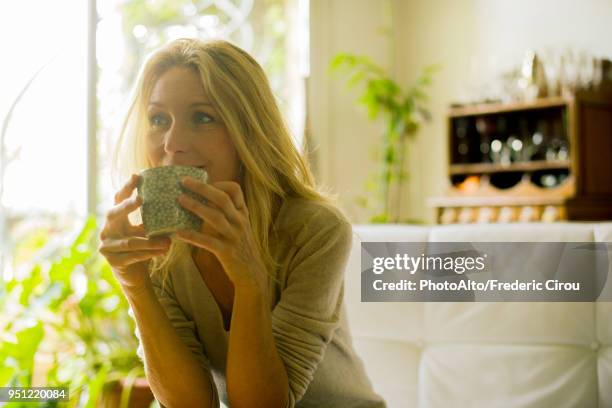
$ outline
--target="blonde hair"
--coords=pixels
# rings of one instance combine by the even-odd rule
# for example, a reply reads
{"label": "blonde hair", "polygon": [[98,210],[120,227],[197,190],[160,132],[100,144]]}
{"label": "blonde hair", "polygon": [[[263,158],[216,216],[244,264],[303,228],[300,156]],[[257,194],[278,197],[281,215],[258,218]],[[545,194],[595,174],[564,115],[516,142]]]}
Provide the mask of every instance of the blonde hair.
{"label": "blonde hair", "polygon": [[[120,133],[115,156],[115,168],[126,176],[153,166],[148,161],[145,150],[145,138],[147,131],[146,107],[154,84],[165,72],[174,67],[187,67],[195,70],[200,77],[205,92],[211,100],[226,126],[243,167],[242,187],[249,213],[251,228],[262,258],[270,275],[278,265],[269,250],[274,213],[286,198],[293,197],[329,203],[332,197],[317,191],[314,179],[307,162],[296,148],[281,114],[263,69],[247,52],[228,42],[220,40],[208,41],[193,39],[178,39],[167,44],[149,56],[143,66],[134,89],[132,99]],[[173,243],[171,250],[163,257],[154,259],[151,265],[152,272],[162,271],[164,282],[167,277],[168,269],[178,258],[187,254],[188,246]]]}

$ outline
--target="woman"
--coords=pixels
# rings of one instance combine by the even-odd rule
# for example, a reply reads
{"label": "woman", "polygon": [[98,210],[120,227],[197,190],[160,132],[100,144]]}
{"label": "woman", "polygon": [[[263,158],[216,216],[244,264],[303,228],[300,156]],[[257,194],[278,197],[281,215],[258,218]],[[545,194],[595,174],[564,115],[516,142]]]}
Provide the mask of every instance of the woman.
{"label": "woman", "polygon": [[140,339],[139,353],[144,360],[147,378],[156,398],[166,407],[218,407],[220,400],[232,407],[384,407],[384,403],[372,390],[361,362],[353,350],[343,305],[343,271],[351,244],[351,227],[343,215],[316,189],[309,168],[295,148],[274,99],[263,70],[250,55],[226,41],[175,40],[153,54],[143,67],[120,139],[121,164],[134,173],[146,168],[167,165],[187,165],[205,168],[209,176],[208,185],[187,177],[182,185],[207,199],[207,206],[182,195],[178,202],[203,220],[202,231],[178,231],[173,238],[146,238],[142,225],[132,225],[127,216],[141,205],[141,200],[133,194],[139,178],[134,174],[115,196],[115,207],[109,211],[101,236],[101,253],[107,258],[130,303]]}

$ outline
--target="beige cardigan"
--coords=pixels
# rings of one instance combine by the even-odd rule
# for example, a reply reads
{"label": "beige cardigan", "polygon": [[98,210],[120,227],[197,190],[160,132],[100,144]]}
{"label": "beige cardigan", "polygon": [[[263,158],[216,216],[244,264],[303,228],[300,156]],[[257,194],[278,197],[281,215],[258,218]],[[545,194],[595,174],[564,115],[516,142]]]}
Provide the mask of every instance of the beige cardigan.
{"label": "beige cardigan", "polygon": [[[333,207],[300,199],[287,199],[282,206],[274,224],[275,237],[271,237],[271,253],[280,263],[275,280],[269,278],[270,308],[272,315],[272,327],[277,349],[286,367],[290,386],[289,407],[346,408],[386,407],[384,401],[373,391],[361,360],[354,351],[343,302],[344,270],[352,240],[352,229],[344,216]],[[191,256],[186,256],[170,273],[170,278],[162,290],[159,279],[153,279],[153,285],[161,303],[178,334],[216,384],[215,406],[221,401],[228,405],[225,378],[229,333],[224,328],[222,315],[211,293],[201,277]],[[142,345],[138,347],[138,355],[143,359]]]}

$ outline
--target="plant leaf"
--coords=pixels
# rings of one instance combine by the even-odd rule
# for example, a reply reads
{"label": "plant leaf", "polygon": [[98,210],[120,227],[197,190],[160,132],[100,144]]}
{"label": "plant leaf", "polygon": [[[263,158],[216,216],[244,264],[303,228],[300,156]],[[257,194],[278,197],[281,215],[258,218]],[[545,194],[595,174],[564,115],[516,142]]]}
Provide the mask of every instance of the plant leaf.
{"label": "plant leaf", "polygon": [[110,370],[110,364],[104,364],[100,369],[97,374],[93,377],[89,383],[88,390],[88,398],[86,403],[85,408],[95,408],[99,397],[104,385],[106,382],[107,376]]}

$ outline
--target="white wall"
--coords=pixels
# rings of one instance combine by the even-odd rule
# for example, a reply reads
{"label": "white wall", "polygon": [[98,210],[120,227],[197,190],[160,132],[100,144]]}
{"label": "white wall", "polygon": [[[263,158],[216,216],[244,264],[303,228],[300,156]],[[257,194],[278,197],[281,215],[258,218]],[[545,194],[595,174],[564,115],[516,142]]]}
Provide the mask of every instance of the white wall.
{"label": "white wall", "polygon": [[331,77],[328,71],[329,63],[338,52],[348,52],[367,55],[388,69],[392,42],[381,32],[389,23],[382,6],[384,2],[377,0],[311,0],[310,9],[311,32],[310,101],[309,105],[311,133],[317,147],[318,181],[338,194],[340,203],[353,220],[365,220],[365,214],[354,204],[356,195],[364,194],[364,183],[367,176],[376,170],[370,152],[380,138],[380,126],[368,121],[364,110],[356,106],[357,92],[348,90],[343,77]]}
{"label": "white wall", "polygon": [[386,0],[311,0],[311,56],[312,60],[311,99],[312,131],[320,142],[321,170],[319,179],[340,194],[342,204],[355,221],[365,221],[365,214],[354,207],[353,197],[363,192],[364,178],[376,169],[368,148],[379,140],[381,127],[368,122],[364,113],[358,109],[341,81],[331,81],[322,71],[322,66],[336,52],[347,51],[368,55],[380,64],[390,69],[401,84],[407,84],[414,80],[423,66],[438,62],[444,67],[436,75],[430,91],[430,107],[434,121],[422,128],[415,145],[411,149],[408,170],[410,174],[408,200],[403,215],[433,222],[433,212],[426,205],[427,197],[443,194],[446,187],[446,141],[445,114],[450,102],[465,95],[470,72],[470,61],[475,57],[483,63],[495,57],[497,69],[519,63],[526,50],[561,49],[569,47],[612,58],[612,0],[393,0],[395,34],[394,48],[389,47],[388,39],[378,33],[386,23],[384,7]]}

